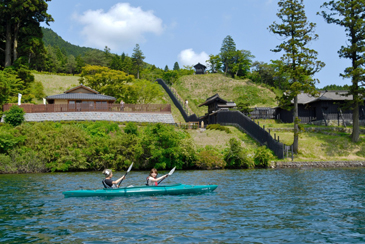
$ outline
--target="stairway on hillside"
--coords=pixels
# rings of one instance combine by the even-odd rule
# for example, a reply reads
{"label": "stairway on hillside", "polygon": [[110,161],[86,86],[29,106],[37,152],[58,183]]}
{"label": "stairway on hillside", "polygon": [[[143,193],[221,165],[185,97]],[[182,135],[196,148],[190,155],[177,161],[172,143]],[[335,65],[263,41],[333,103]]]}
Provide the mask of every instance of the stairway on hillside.
{"label": "stairway on hillside", "polygon": [[178,100],[183,102],[183,105],[182,103],[184,110],[188,113],[186,114],[190,115],[194,113],[189,106],[185,104],[185,100],[179,95],[175,88],[171,87],[170,88],[171,90],[174,94]]}

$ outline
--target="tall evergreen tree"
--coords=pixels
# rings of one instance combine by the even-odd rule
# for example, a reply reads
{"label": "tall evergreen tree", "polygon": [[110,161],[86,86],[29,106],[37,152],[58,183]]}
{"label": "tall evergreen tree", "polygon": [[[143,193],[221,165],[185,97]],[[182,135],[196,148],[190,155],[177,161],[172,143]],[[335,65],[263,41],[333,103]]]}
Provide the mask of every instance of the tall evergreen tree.
{"label": "tall evergreen tree", "polygon": [[318,80],[312,78],[312,75],[321,70],[325,65],[322,61],[317,61],[317,51],[308,48],[308,43],[313,40],[318,38],[318,35],[314,34],[314,29],[316,25],[313,23],[309,23],[305,14],[303,0],[281,0],[278,2],[279,10],[277,15],[281,22],[280,24],[275,22],[267,28],[273,33],[276,34],[285,39],[285,40],[272,51],[277,52],[284,52],[281,59],[286,65],[281,66],[279,72],[288,74],[290,81],[287,86],[284,95],[279,99],[280,105],[289,105],[293,99],[294,101],[294,107],[293,111],[294,119],[294,140],[293,147],[295,153],[298,153],[299,124],[298,111],[298,96],[302,91],[306,93],[314,94],[316,93],[315,84]]}
{"label": "tall evergreen tree", "polygon": [[175,62],[174,65],[173,70],[179,71],[180,69],[178,62]]}
{"label": "tall evergreen tree", "polygon": [[136,46],[133,50],[132,59],[134,63],[137,70],[137,79],[139,79],[139,75],[140,71],[143,67],[144,65],[144,61],[145,57],[140,49],[140,48],[139,44],[136,44]]}
{"label": "tall evergreen tree", "polygon": [[228,36],[224,38],[222,45],[220,54],[221,60],[224,66],[224,71],[226,75],[229,70],[230,66],[234,63],[234,59],[236,54],[236,45],[233,39],[229,34]]}
{"label": "tall evergreen tree", "polygon": [[39,22],[46,22],[47,24],[53,20],[52,16],[47,13],[48,4],[46,2],[51,0],[3,0],[0,5],[0,13],[2,25],[5,26],[4,31],[6,33],[3,33],[5,37],[1,41],[6,43],[4,53],[5,51],[5,59],[4,66],[6,67],[12,65],[14,61],[18,59],[18,50],[19,42],[23,42],[19,38],[21,32],[26,32],[28,36],[32,35],[32,31],[28,31],[29,26],[33,26],[36,24],[40,30]]}
{"label": "tall evergreen tree", "polygon": [[164,72],[168,72],[169,70],[168,65],[166,65],[164,69]]}
{"label": "tall evergreen tree", "polygon": [[364,103],[363,98],[365,95],[365,71],[364,67],[365,61],[364,57],[365,51],[365,0],[339,0],[337,1],[332,1],[326,2],[320,7],[328,9],[328,12],[322,11],[321,14],[328,23],[333,23],[344,27],[348,38],[347,46],[342,46],[338,52],[341,58],[347,58],[351,60],[351,67],[347,67],[341,75],[344,78],[350,78],[352,82],[348,94],[353,96],[353,99],[350,105],[351,105],[353,112],[353,123],[352,142],[358,142],[360,134],[359,123],[359,106]]}

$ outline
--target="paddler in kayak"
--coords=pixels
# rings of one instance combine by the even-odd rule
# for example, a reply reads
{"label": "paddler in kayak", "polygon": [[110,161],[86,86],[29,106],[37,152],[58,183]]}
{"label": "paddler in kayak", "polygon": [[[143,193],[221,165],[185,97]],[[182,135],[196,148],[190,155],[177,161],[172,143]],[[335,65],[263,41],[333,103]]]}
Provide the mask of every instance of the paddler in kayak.
{"label": "paddler in kayak", "polygon": [[156,186],[158,185],[158,181],[159,181],[169,176],[168,175],[168,174],[162,176],[158,178],[157,177],[158,173],[157,169],[153,168],[153,170],[152,168],[149,175],[146,179],[147,181],[146,185],[151,186]]}
{"label": "paddler in kayak", "polygon": [[117,188],[119,187],[118,184],[121,180],[125,179],[125,175],[124,175],[120,178],[118,180],[114,181],[111,179],[113,175],[112,170],[110,169],[106,169],[102,172],[105,176],[105,179],[102,181],[104,188]]}

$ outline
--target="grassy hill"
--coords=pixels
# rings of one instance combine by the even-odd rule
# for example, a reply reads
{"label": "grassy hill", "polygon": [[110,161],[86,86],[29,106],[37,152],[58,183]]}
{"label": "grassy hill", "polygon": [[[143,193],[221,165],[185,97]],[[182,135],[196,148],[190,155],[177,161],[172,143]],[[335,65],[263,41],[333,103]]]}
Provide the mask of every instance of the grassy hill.
{"label": "grassy hill", "polygon": [[217,93],[218,93],[220,97],[228,101],[234,101],[237,105],[240,101],[249,103],[251,107],[273,107],[278,106],[275,99],[276,95],[275,92],[269,89],[253,83],[248,80],[239,80],[230,78],[220,74],[208,74],[204,75],[191,75],[182,77],[171,87],[176,90],[183,100],[187,99],[190,108],[192,112],[200,116],[205,114],[207,111],[207,107],[198,107],[198,105],[204,102],[209,97]]}
{"label": "grassy hill", "polygon": [[46,74],[33,73],[35,80],[42,83],[44,87],[44,91],[46,96],[54,95],[63,93],[65,91],[71,88],[79,85],[79,81],[77,80],[81,77],[78,76],[66,75]]}

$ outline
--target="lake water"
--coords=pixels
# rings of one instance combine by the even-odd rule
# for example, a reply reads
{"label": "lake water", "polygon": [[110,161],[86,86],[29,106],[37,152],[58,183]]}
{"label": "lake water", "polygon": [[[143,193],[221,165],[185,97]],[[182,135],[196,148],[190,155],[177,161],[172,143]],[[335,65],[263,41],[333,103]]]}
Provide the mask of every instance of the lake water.
{"label": "lake water", "polygon": [[[78,198],[64,198],[62,191],[77,189],[81,186],[93,189],[100,188],[103,175],[99,172],[0,175],[0,243],[121,243],[125,242],[134,243],[138,242],[189,243],[365,243],[365,168],[353,169],[280,169],[246,170],[192,171],[177,171],[163,183],[167,184],[175,183],[194,184],[219,184],[215,192],[201,195],[119,197],[107,198],[100,197]],[[137,172],[132,170],[121,185],[143,185],[148,172]],[[125,172],[116,172],[114,177],[119,177]]]}

